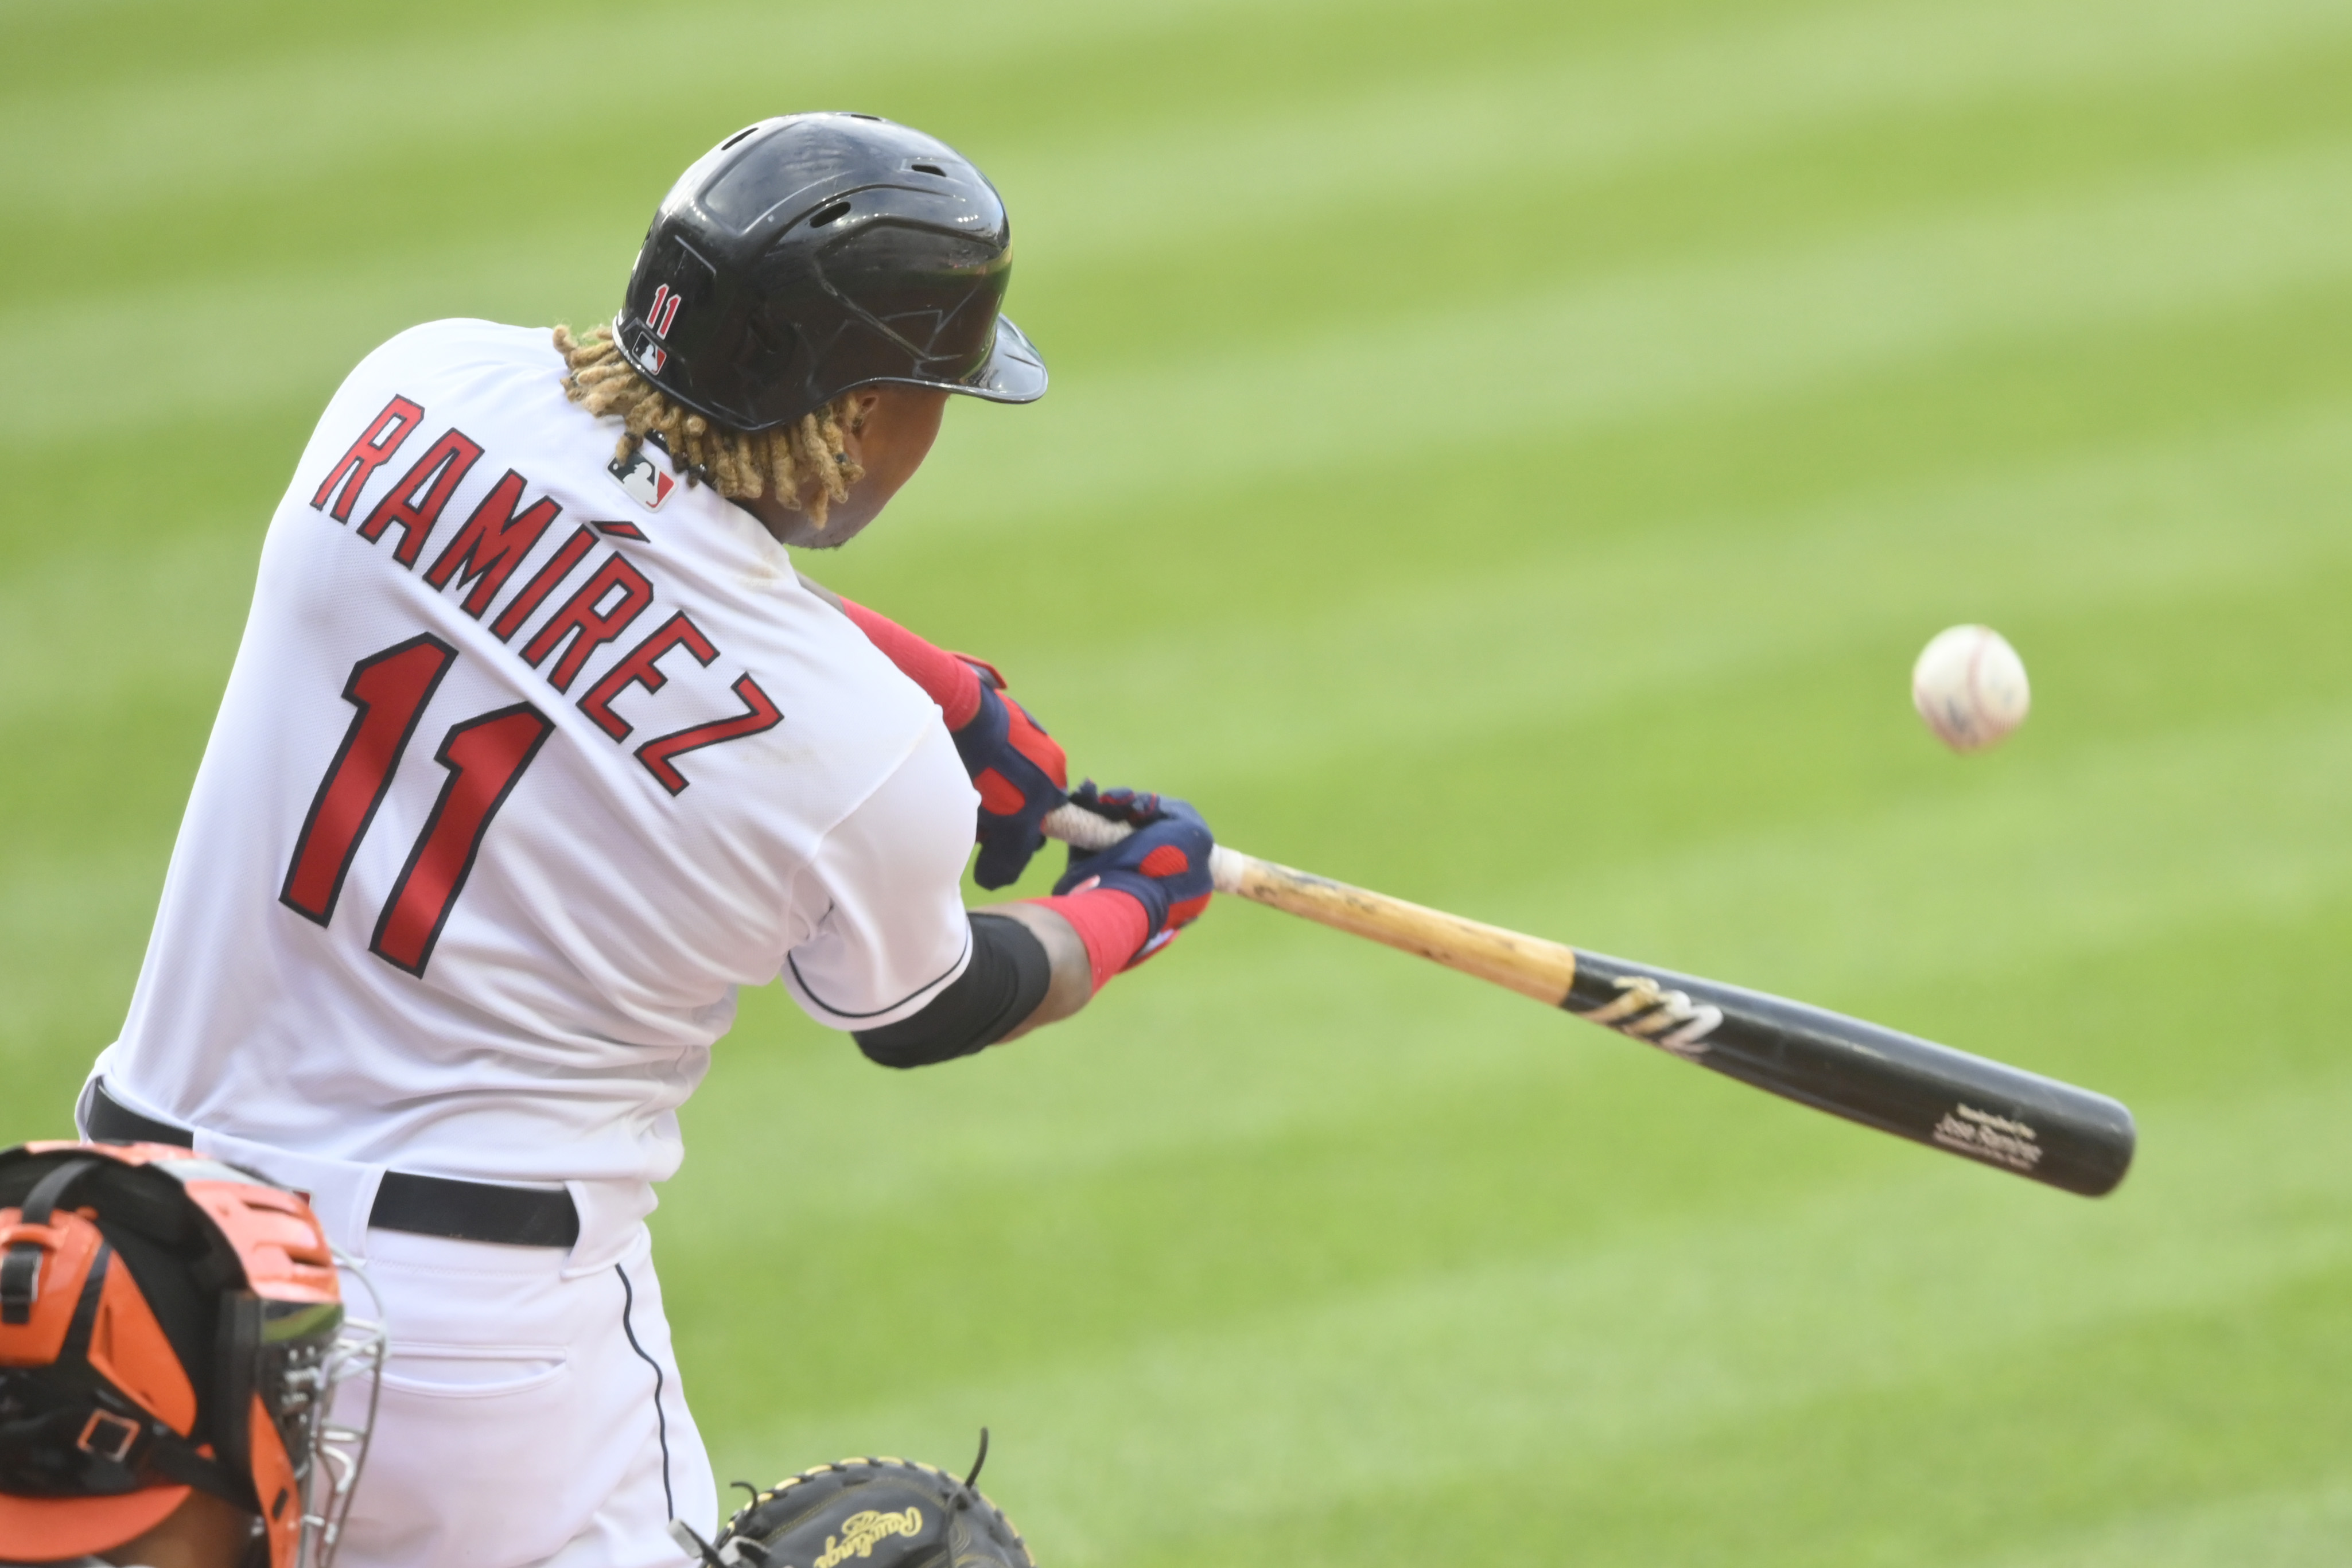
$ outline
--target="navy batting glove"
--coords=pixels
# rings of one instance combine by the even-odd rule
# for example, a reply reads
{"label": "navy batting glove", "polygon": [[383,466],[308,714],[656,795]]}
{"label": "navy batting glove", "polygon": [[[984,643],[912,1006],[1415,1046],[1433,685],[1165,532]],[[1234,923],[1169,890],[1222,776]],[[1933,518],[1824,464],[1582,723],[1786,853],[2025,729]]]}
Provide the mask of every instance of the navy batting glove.
{"label": "navy batting glove", "polygon": [[1063,750],[1018,703],[1002,695],[993,669],[967,659],[980,674],[980,705],[972,718],[950,735],[982,800],[976,836],[982,848],[974,866],[974,880],[982,889],[1000,889],[1016,881],[1045,840],[1040,825],[1045,816],[1068,800],[1066,762]]}
{"label": "navy batting glove", "polygon": [[1054,888],[1057,895],[1097,886],[1129,894],[1143,905],[1150,925],[1148,937],[1125,967],[1131,967],[1165,946],[1180,929],[1200,916],[1214,893],[1210,864],[1214,837],[1201,814],[1185,800],[1123,789],[1099,790],[1090,779],[1070,796],[1070,802],[1097,815],[1132,825],[1137,831],[1115,845],[1087,854],[1072,846],[1067,869]]}

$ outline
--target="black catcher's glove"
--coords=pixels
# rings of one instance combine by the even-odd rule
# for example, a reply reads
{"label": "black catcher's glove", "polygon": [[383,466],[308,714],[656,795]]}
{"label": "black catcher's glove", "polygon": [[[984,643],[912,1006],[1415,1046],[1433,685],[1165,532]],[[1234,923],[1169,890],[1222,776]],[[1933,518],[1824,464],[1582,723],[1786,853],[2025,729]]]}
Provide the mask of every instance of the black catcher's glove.
{"label": "black catcher's glove", "polygon": [[1003,1514],[971,1484],[928,1465],[885,1458],[862,1458],[808,1469],[761,1493],[732,1517],[719,1537],[712,1555],[730,1568],[1035,1568],[1023,1539]]}

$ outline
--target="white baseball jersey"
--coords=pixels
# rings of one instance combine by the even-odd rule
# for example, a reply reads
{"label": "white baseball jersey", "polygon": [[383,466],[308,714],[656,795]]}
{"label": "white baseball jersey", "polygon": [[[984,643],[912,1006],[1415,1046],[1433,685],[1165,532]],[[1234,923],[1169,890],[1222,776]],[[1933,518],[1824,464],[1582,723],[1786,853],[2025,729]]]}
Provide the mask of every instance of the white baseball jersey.
{"label": "white baseball jersey", "polygon": [[488,1181],[662,1180],[680,1160],[674,1111],[698,1083],[742,987],[778,977],[820,1022],[870,1028],[916,1012],[962,970],[970,935],[958,888],[978,804],[936,707],[842,616],[800,584],[786,551],[745,510],[681,479],[655,447],[616,469],[617,420],[593,418],[565,398],[549,332],[452,319],[405,331],[362,361],[328,406],[269,527],[249,621],[191,798],[124,1031],[98,1064],[118,1098],[156,1117],[323,1157]]}

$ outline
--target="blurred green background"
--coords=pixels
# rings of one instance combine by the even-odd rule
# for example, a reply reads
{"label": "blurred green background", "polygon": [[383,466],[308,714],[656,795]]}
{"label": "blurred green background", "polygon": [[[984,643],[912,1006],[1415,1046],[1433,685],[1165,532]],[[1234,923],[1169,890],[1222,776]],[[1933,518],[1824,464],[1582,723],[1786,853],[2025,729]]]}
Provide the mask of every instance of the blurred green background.
{"label": "blurred green background", "polygon": [[[0,1139],[58,1132],[86,1062],[121,1021],[183,802],[236,639],[263,526],[323,399],[369,346],[436,315],[587,324],[610,311],[647,214],[678,168],[745,121],[795,107],[862,107],[933,130],[992,172],[1021,236],[1013,313],[1050,357],[1054,393],[1029,411],[958,404],[932,464],[882,525],[817,574],[946,643],[994,657],[1087,773],[1190,794],[1241,847],[1474,915],[1840,1008],[2117,1093],[2140,1115],[2142,1160],[2116,1197],[2084,1203],[1801,1111],[1434,967],[1233,902],[1068,1028],[940,1071],[887,1074],[765,992],[722,1046],[656,1228],[688,1389],[725,1479],[877,1449],[962,1464],[982,1422],[998,1436],[988,1479],[1049,1564],[2336,1564],[2352,1539],[2352,5],[2343,0],[1380,0],[343,6],[12,0],[0,7]],[[1909,659],[1957,621],[2000,626],[2032,669],[2035,718],[1998,754],[1954,759],[1908,711]]]}

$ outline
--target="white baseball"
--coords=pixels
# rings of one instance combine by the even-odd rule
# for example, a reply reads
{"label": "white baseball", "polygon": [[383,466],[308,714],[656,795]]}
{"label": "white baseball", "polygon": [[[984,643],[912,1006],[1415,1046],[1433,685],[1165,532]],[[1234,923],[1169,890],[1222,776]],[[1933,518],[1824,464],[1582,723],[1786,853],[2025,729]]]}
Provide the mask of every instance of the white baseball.
{"label": "white baseball", "polygon": [[2032,697],[2023,663],[2008,642],[1990,627],[1969,624],[1948,628],[1933,638],[1919,655],[1913,671],[1913,702],[1922,718],[1937,737],[1956,752],[1971,752],[1997,744],[2025,720]]}

